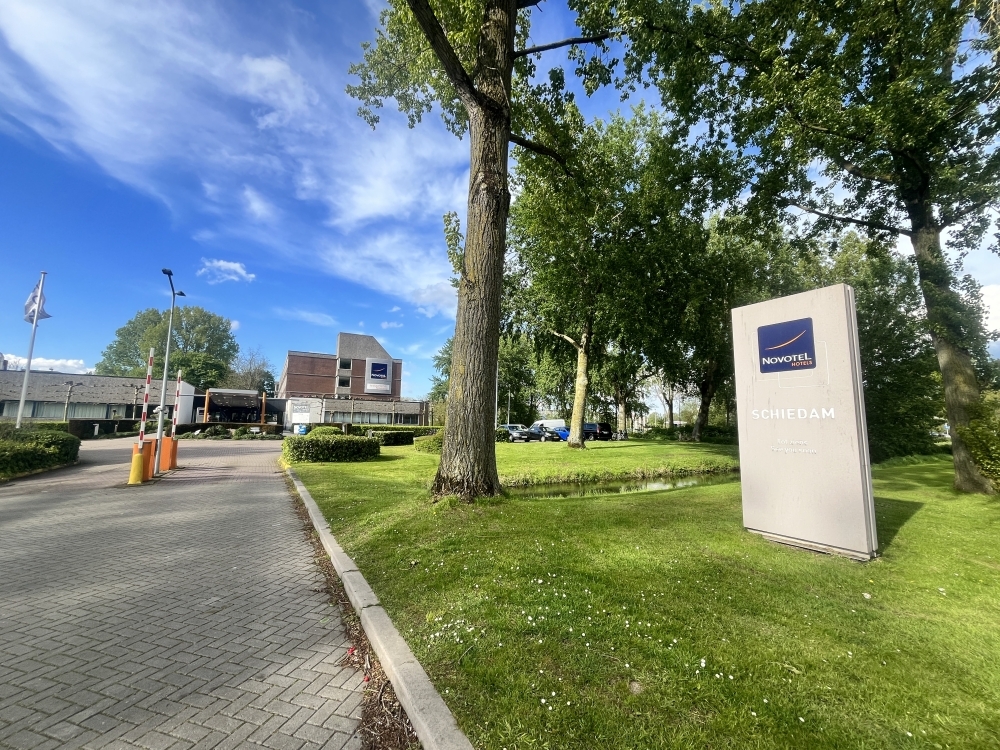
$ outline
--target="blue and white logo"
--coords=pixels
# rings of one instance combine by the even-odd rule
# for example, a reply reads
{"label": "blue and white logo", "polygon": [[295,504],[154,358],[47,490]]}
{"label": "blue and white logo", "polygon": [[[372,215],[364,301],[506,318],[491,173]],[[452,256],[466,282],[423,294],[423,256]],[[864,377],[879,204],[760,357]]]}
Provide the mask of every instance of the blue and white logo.
{"label": "blue and white logo", "polygon": [[372,363],[371,368],[370,379],[376,379],[383,380],[388,379],[388,365],[385,363]]}
{"label": "blue and white logo", "polygon": [[796,320],[758,327],[758,347],[760,373],[767,373],[805,369],[815,369],[816,359],[812,318],[805,318]]}

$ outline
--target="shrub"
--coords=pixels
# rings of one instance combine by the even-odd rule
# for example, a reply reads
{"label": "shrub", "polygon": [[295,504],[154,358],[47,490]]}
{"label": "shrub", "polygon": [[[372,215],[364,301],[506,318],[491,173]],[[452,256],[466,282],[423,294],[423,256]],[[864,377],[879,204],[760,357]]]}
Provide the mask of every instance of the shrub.
{"label": "shrub", "polygon": [[23,430],[7,439],[0,440],[0,476],[7,477],[53,467],[77,461],[81,440],[67,433],[49,430],[38,431],[32,430]]}
{"label": "shrub", "polygon": [[504,442],[509,442],[511,435],[509,431],[505,428],[497,428],[495,431],[495,442],[499,443]]}
{"label": "shrub", "polygon": [[388,446],[413,445],[414,441],[414,435],[413,431],[403,431],[401,430],[391,431],[374,430],[370,432],[370,436],[378,441],[380,445]]}
{"label": "shrub", "polygon": [[32,424],[33,429],[41,431],[46,431],[69,432],[69,422],[53,422],[41,421]]}
{"label": "shrub", "polygon": [[289,462],[344,462],[374,460],[380,453],[379,443],[376,439],[356,436],[328,436],[322,435],[317,437],[293,436],[285,439],[282,448],[282,457]]}
{"label": "shrub", "polygon": [[440,427],[428,426],[404,425],[378,424],[344,424],[345,434],[363,434],[370,430],[382,432],[401,431],[409,431],[413,432],[415,437],[420,437],[434,434],[440,430]]}
{"label": "shrub", "polygon": [[323,425],[314,428],[307,433],[310,437],[328,435],[344,435],[343,431],[338,427],[330,425]]}
{"label": "shrub", "polygon": [[229,437],[230,435],[229,430],[224,426],[220,424],[214,424],[205,429],[202,434],[208,437]]}
{"label": "shrub", "polygon": [[959,429],[959,437],[965,442],[977,466],[984,476],[991,481],[995,489],[1000,490],[1000,393],[986,393],[967,426]]}
{"label": "shrub", "polygon": [[415,450],[428,453],[441,453],[443,442],[443,433],[439,431],[430,435],[417,438],[414,441]]}

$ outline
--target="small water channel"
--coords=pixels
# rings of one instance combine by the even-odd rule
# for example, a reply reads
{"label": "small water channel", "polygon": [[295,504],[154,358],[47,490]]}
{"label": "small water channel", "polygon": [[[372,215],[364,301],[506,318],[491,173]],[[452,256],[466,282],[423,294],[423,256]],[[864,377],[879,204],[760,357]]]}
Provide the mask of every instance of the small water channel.
{"label": "small water channel", "polygon": [[644,480],[625,480],[573,483],[544,484],[521,487],[507,488],[506,492],[513,498],[527,499],[616,495],[644,492],[677,490],[697,486],[708,486],[738,482],[740,477],[738,473],[690,476]]}

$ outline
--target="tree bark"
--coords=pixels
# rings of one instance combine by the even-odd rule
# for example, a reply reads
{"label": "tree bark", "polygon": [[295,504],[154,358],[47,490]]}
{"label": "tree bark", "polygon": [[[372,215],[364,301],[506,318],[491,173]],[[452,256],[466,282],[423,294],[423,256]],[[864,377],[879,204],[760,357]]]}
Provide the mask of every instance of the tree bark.
{"label": "tree bark", "polygon": [[980,472],[958,431],[969,424],[970,412],[980,401],[981,393],[970,353],[960,345],[961,337],[960,322],[965,305],[953,287],[952,273],[942,252],[940,238],[940,228],[933,224],[929,207],[923,202],[908,202],[912,231],[911,240],[914,251],[933,344],[935,349],[942,377],[955,474],[955,489],[960,491],[993,494],[992,484]]}
{"label": "tree bark", "polygon": [[619,432],[625,432],[627,429],[627,405],[625,397],[620,393],[616,395],[617,423],[616,427]]}
{"label": "tree bark", "polygon": [[699,411],[692,432],[692,441],[700,442],[702,433],[708,422],[710,406],[718,386],[717,381],[718,365],[715,360],[710,360],[707,365],[698,384],[701,400]]}
{"label": "tree bark", "polygon": [[585,448],[584,432],[583,428],[589,381],[588,371],[589,365],[589,352],[591,332],[591,322],[588,318],[577,346],[578,351],[573,410],[571,416],[571,425],[567,445],[571,448]]}
{"label": "tree bark", "polygon": [[510,97],[516,16],[516,0],[486,0],[477,58],[474,100],[463,97],[469,115],[470,151],[470,176],[465,253],[459,284],[451,375],[447,403],[447,414],[441,461],[431,490],[437,495],[457,495],[468,502],[477,496],[495,495],[501,490],[496,467],[494,430],[495,378],[499,345],[500,299],[510,196],[508,184],[508,145],[510,137]]}

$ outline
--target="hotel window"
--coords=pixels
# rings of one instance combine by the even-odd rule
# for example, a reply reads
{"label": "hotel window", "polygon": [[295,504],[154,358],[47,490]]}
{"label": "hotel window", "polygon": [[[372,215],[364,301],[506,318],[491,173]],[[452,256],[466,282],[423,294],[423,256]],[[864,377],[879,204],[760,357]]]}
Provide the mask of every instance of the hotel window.
{"label": "hotel window", "polygon": [[344,369],[348,370],[351,369],[351,364],[352,360],[349,358],[341,358],[339,361],[339,369]]}
{"label": "hotel window", "polygon": [[349,388],[351,384],[350,377],[339,376],[338,381],[338,386],[342,388]]}

